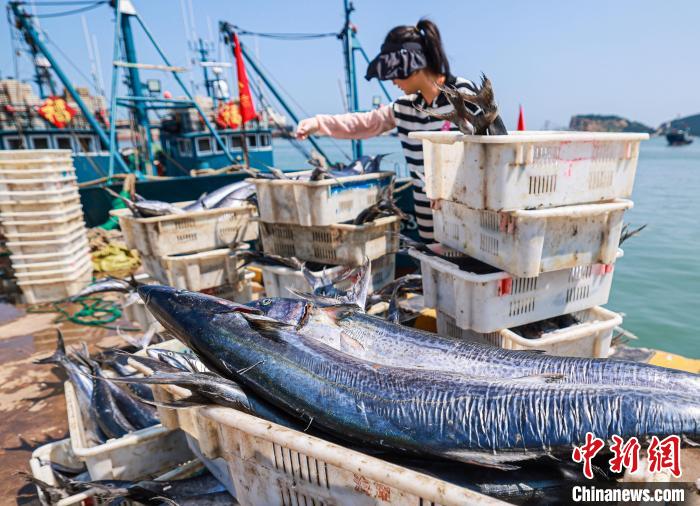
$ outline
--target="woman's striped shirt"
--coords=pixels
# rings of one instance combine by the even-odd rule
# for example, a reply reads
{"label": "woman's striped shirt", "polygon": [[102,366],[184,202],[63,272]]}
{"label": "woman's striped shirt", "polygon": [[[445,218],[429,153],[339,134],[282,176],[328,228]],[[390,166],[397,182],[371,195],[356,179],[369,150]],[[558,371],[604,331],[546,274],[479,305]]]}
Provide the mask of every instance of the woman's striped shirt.
{"label": "woman's striped shirt", "polygon": [[[454,124],[433,117],[416,109],[416,105],[438,114],[449,114],[453,109],[443,92],[439,94],[431,104],[427,104],[420,93],[400,97],[392,103],[393,113],[399,137],[413,184],[413,192],[415,207],[415,216],[420,237],[425,240],[433,240],[433,222],[430,202],[425,192],[423,153],[421,140],[407,137],[410,132],[425,131],[458,130]],[[447,79],[445,84],[474,93],[476,88],[472,82],[465,79],[452,77]],[[475,112],[479,109],[469,103],[465,105]]]}

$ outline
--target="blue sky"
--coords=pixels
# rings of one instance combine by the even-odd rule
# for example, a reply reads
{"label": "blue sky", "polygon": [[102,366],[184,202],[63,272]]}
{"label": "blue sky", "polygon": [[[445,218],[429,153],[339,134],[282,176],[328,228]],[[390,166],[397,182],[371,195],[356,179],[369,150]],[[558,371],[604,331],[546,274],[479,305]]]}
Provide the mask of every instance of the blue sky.
{"label": "blue sky", "polygon": [[[407,0],[399,2],[356,0],[353,18],[362,44],[371,57],[377,52],[387,31],[398,24],[415,24],[422,15],[432,18],[440,27],[454,73],[475,80],[483,70],[492,79],[504,119],[510,128],[516,123],[518,103],[524,104],[528,129],[541,129],[547,120],[553,125],[567,125],[571,114],[586,113],[617,114],[655,126],[673,117],[700,112],[697,23],[700,19],[700,2],[695,0],[668,2],[623,0],[614,2],[595,0],[584,2],[544,1],[448,1],[434,2]],[[256,51],[266,67],[300,103],[308,114],[343,112],[338,82],[343,79],[340,42],[332,38],[308,42],[284,42],[244,37],[243,42]],[[299,2],[260,0],[192,0],[195,26],[198,35],[216,34],[218,20],[225,19],[250,31],[330,32],[342,27],[342,1],[322,0]],[[179,0],[133,0],[137,8],[173,63],[188,66],[187,44]],[[90,72],[80,15],[72,17],[43,19],[41,24],[53,41],[86,75]],[[108,88],[112,47],[113,15],[105,5],[84,14],[89,27],[97,39]],[[0,22],[0,69],[3,77],[15,74],[7,25]],[[380,94],[378,85],[360,80],[361,106],[369,109],[372,96]],[[150,63],[159,62],[142,37],[136,37],[141,61]],[[65,63],[66,72],[79,84],[87,81],[72,67]],[[21,59],[20,76],[29,79],[31,68],[26,59]],[[39,12],[55,12],[74,7],[40,7]],[[164,87],[179,95],[172,82],[165,81]],[[186,80],[200,79],[197,69]],[[390,91],[395,98],[399,93],[389,82]],[[359,61],[362,76],[366,65]]]}

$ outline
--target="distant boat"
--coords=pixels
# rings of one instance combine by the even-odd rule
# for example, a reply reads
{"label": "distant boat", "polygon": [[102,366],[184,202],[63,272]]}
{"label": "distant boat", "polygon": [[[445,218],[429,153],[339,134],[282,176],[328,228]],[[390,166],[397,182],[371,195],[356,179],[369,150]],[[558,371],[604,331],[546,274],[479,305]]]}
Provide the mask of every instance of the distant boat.
{"label": "distant boat", "polygon": [[693,142],[693,138],[689,134],[687,130],[675,129],[667,132],[666,136],[669,146],[678,146],[690,144]]}

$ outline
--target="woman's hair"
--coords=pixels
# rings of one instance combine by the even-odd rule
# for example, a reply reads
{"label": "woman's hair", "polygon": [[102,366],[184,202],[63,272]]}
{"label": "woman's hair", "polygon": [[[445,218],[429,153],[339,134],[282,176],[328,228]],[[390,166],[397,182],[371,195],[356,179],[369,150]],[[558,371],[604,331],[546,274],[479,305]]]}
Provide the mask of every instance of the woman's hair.
{"label": "woman's hair", "polygon": [[420,42],[422,46],[427,60],[428,67],[433,73],[451,76],[449,65],[442,43],[440,33],[436,25],[428,19],[422,18],[415,27],[406,25],[393,28],[386,36],[384,43]]}

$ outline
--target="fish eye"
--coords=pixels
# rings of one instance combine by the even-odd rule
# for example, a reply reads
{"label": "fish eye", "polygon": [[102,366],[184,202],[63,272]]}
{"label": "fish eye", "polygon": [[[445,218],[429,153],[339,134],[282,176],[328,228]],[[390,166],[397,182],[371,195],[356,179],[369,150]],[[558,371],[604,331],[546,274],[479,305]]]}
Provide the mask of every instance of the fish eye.
{"label": "fish eye", "polygon": [[267,306],[271,304],[272,302],[273,301],[269,298],[266,298],[262,300],[261,303],[263,306]]}

